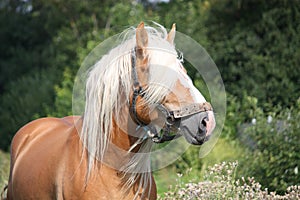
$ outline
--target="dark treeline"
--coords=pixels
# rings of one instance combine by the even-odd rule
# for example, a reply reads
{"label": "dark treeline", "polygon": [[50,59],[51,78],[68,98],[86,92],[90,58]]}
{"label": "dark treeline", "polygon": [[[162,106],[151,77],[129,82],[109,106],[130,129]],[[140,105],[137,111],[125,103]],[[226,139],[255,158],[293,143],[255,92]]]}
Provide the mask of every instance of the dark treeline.
{"label": "dark treeline", "polygon": [[[177,30],[190,36],[206,48],[216,63],[222,75],[228,95],[228,115],[223,136],[234,140],[238,139],[240,125],[255,119],[263,127],[267,116],[283,118],[288,115],[297,116],[292,119],[299,119],[299,111],[300,79],[300,4],[297,0],[198,0],[172,0],[168,2],[156,2],[128,0],[119,1],[103,0],[85,0],[81,1],[69,0],[60,1],[54,0],[2,0],[0,6],[0,148],[8,152],[11,140],[17,130],[23,125],[36,118],[47,116],[55,116],[59,117],[72,114],[71,99],[73,79],[82,61],[95,46],[108,37],[142,21],[152,20],[170,28],[173,22],[177,24]],[[260,173],[261,177],[266,177],[264,184],[279,191],[288,185],[295,183],[300,174],[292,174],[299,165],[299,156],[290,153],[287,161],[292,165],[286,164],[283,172],[275,168],[286,155],[274,158],[264,151],[272,152],[274,148],[268,146],[268,139],[271,133],[269,129],[255,128],[251,130],[266,136],[255,138],[261,141],[257,143],[258,155],[250,149],[254,155],[266,156],[261,158],[267,162],[273,159],[278,159],[271,171],[268,166],[252,173]],[[289,146],[280,145],[279,141],[274,141],[279,149],[276,154],[288,150],[291,146],[294,152],[299,152],[299,129],[292,128],[293,132],[286,132],[293,136],[296,143]],[[275,180],[273,177],[282,172],[281,177],[285,181]],[[258,170],[259,161],[253,163],[253,169]],[[298,123],[292,121],[293,128]]]}

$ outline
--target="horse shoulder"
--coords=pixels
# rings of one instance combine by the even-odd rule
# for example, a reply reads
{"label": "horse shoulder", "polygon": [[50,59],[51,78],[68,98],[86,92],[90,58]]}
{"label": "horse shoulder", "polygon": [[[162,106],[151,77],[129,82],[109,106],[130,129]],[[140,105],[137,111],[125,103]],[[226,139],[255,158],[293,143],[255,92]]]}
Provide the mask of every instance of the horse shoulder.
{"label": "horse shoulder", "polygon": [[[76,140],[74,139],[72,144],[69,143],[70,138],[74,138],[78,138],[77,130],[74,125],[76,120],[81,119],[78,117],[67,117],[65,118],[43,118],[32,121],[21,128],[14,137],[11,146],[11,168],[8,192],[9,195],[18,198],[18,193],[23,195],[24,197],[33,198],[38,197],[36,198],[51,199],[57,197],[58,194],[61,194],[61,184],[58,188],[57,185],[61,183],[66,160],[67,151],[70,151],[69,146],[73,144]],[[42,196],[46,194],[49,196]]]}

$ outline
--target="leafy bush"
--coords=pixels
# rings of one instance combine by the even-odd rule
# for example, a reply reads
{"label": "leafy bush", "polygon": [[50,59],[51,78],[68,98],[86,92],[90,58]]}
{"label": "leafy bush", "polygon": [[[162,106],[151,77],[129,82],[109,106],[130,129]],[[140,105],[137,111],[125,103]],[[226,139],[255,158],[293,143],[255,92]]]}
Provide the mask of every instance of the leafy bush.
{"label": "leafy bush", "polygon": [[241,172],[245,175],[255,176],[258,181],[265,187],[278,192],[283,193],[288,186],[298,184],[300,179],[300,175],[299,171],[300,165],[300,142],[299,144],[300,138],[299,124],[300,118],[300,101],[299,99],[297,105],[289,109],[279,107],[274,109],[274,111],[269,113],[268,117],[261,115],[256,118],[256,123],[250,126],[246,127],[242,134],[248,136],[248,139],[252,140],[252,146],[249,146],[249,152],[241,164],[243,165]]}
{"label": "leafy bush", "polygon": [[47,112],[48,116],[59,117],[63,117],[68,115],[72,115],[72,95],[73,81],[73,77],[72,73],[69,68],[66,68],[63,74],[63,79],[61,85],[62,86],[56,85],[54,86],[55,94],[55,98],[54,105],[53,107],[49,107],[47,108]]}
{"label": "leafy bush", "polygon": [[8,149],[11,140],[14,135],[19,128],[27,123],[32,120],[41,117],[46,116],[46,107],[51,107],[54,97],[53,81],[55,78],[55,74],[54,70],[43,70],[45,71],[37,72],[24,76],[16,81],[10,83],[7,87],[7,92],[0,97],[1,108],[0,106],[0,125],[1,129],[0,136],[0,147],[6,150]]}
{"label": "leafy bush", "polygon": [[264,112],[262,108],[258,106],[258,99],[255,97],[249,96],[244,92],[241,98],[239,99],[235,96],[228,93],[227,94],[226,119],[221,137],[225,137],[229,140],[236,140],[239,136],[239,127],[246,123],[251,123],[252,119],[257,118],[255,117],[264,115]]}
{"label": "leafy bush", "polygon": [[206,21],[207,27],[209,27],[207,36],[212,45],[208,47],[210,52],[221,72],[227,91],[241,99],[245,90],[249,95],[258,98],[260,107],[266,102],[270,102],[274,105],[280,104],[291,105],[297,101],[300,88],[299,80],[300,70],[299,48],[300,44],[300,25],[299,21],[300,13],[300,4],[296,1],[280,1],[276,0],[264,1],[257,0],[249,1],[218,0],[209,2],[212,4]]}
{"label": "leafy bush", "polygon": [[291,186],[286,189],[286,193],[283,195],[278,195],[274,192],[268,192],[268,189],[263,189],[260,183],[255,181],[254,178],[249,178],[245,179],[244,177],[236,179],[237,162],[228,162],[230,163],[223,162],[223,163],[214,165],[214,166],[208,168],[205,175],[205,180],[201,182],[190,182],[185,184],[181,181],[182,177],[182,174],[178,174],[177,184],[173,187],[170,187],[170,190],[164,194],[164,197],[159,197],[159,199],[164,200],[171,200],[180,199],[184,200],[201,199],[205,200],[226,199],[259,199],[263,200],[267,199],[271,200],[282,199],[290,200],[288,199],[298,199],[300,196],[300,186]]}
{"label": "leafy bush", "polygon": [[228,94],[228,101],[226,121],[222,137],[235,141],[243,148],[244,156],[239,159],[240,163],[239,174],[243,176],[254,176],[263,186],[268,188],[272,191],[283,193],[288,186],[298,184],[300,179],[299,169],[300,167],[300,156],[298,152],[300,152],[300,134],[299,130],[300,112],[300,99],[292,108],[284,108],[280,106],[272,107],[272,104],[264,104],[264,109],[258,106],[259,102],[257,98],[248,96],[244,93],[242,99],[238,101],[236,97]]}

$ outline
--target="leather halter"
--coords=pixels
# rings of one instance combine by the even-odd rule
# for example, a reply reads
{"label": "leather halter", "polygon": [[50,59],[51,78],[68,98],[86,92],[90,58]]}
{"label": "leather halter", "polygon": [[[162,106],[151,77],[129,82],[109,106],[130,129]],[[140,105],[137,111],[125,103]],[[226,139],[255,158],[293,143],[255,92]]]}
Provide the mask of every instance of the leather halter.
{"label": "leather halter", "polygon": [[142,87],[139,82],[136,67],[136,50],[135,47],[133,51],[131,51],[131,58],[132,70],[133,88],[133,93],[132,100],[130,108],[131,115],[134,119],[133,120],[140,126],[144,126],[148,125],[141,120],[140,120],[137,114],[136,105],[138,96],[144,96],[144,91]]}
{"label": "leather halter", "polygon": [[136,49],[134,48],[131,52],[132,75],[133,83],[133,92],[131,104],[129,107],[129,109],[131,116],[138,126],[143,128],[147,132],[148,136],[152,139],[153,142],[157,143],[161,143],[172,140],[178,136],[176,135],[170,135],[171,128],[175,123],[175,121],[182,118],[182,117],[186,117],[197,113],[209,111],[213,110],[211,105],[209,102],[201,103],[193,103],[186,106],[181,107],[180,109],[171,111],[162,104],[158,104],[157,109],[161,111],[165,115],[166,123],[165,127],[163,128],[163,132],[160,136],[154,127],[144,122],[138,117],[136,108],[137,100],[138,96],[144,97],[145,91],[139,82],[138,77],[136,66]]}

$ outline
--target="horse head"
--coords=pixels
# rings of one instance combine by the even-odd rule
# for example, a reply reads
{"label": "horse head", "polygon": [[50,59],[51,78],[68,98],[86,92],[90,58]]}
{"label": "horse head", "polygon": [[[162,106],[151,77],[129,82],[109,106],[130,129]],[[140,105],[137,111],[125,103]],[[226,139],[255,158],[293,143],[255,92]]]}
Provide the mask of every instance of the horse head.
{"label": "horse head", "polygon": [[[136,29],[136,46],[131,54],[133,88],[130,99],[130,113],[132,118],[139,126],[148,127],[149,136],[155,142],[162,142],[170,140],[178,136],[183,135],[188,142],[195,145],[200,145],[207,141],[212,133],[215,126],[215,120],[212,107],[205,99],[201,93],[194,85],[183,65],[183,62],[179,59],[174,45],[174,41],[176,29],[174,24],[164,41],[160,41],[159,45],[152,40],[142,22]],[[171,137],[171,132],[177,133]],[[164,133],[160,134],[161,130]]]}

